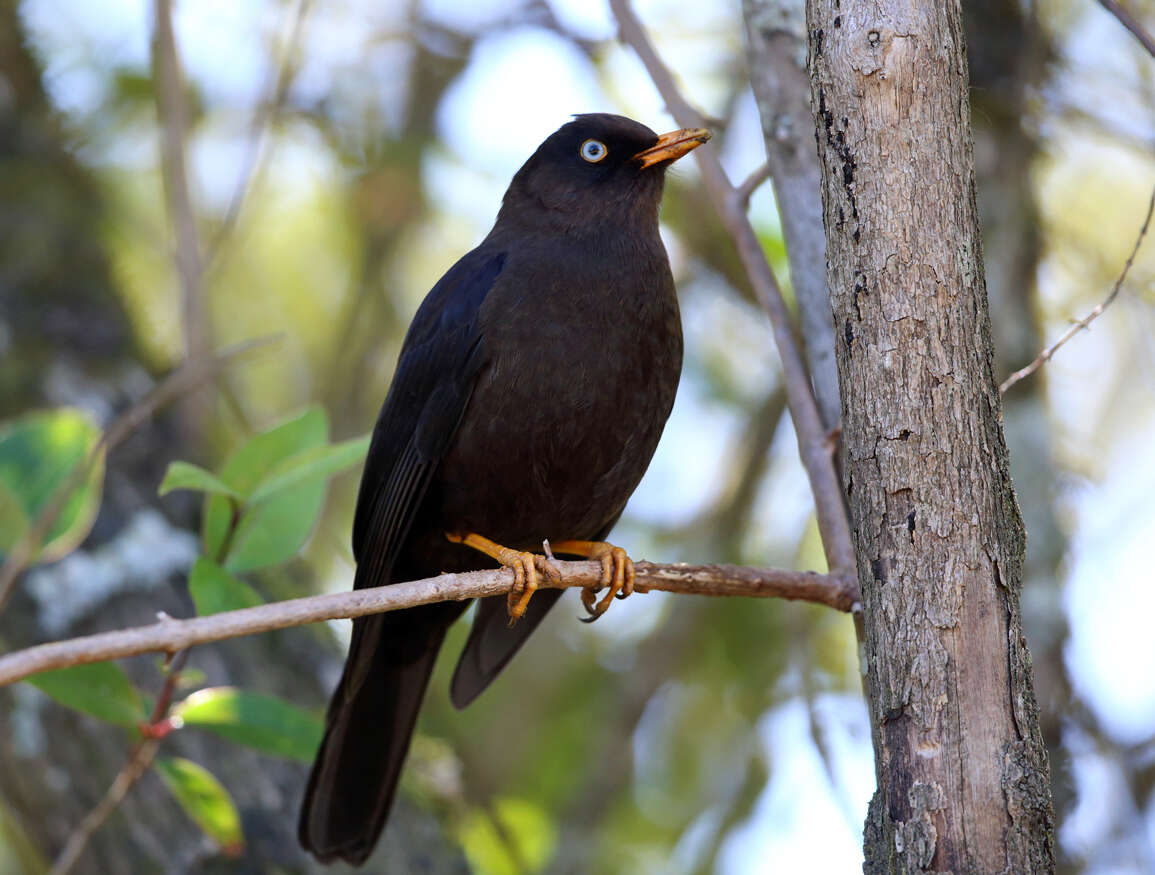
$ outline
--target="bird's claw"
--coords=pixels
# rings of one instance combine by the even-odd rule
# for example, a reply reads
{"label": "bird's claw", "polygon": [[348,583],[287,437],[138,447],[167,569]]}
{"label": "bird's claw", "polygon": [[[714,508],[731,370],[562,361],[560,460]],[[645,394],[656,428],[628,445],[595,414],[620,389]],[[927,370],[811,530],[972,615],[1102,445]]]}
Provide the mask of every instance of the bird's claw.
{"label": "bird's claw", "polygon": [[538,574],[542,574],[554,581],[561,581],[560,571],[544,556],[505,547],[476,533],[466,533],[446,532],[446,538],[453,543],[461,543],[489,556],[514,572],[514,584],[507,597],[510,628],[525,614],[532,596],[538,588]]}
{"label": "bird's claw", "polygon": [[[504,566],[513,570],[514,583],[507,597],[507,608],[511,627],[525,614],[533,594],[539,588],[538,575],[543,574],[555,582],[561,581],[561,573],[552,562],[552,554],[547,541],[544,548],[551,553],[549,557],[505,547],[478,534],[446,532],[447,539],[455,543],[461,543],[486,554]],[[624,549],[605,542],[572,540],[553,545],[558,552],[582,556],[601,561],[602,577],[596,585],[582,590],[581,600],[589,616],[582,619],[586,622],[592,622],[605,613],[614,598],[624,599],[637,590],[635,566]],[[598,601],[597,593],[607,586],[609,591]]]}
{"label": "bird's claw", "polygon": [[538,588],[538,574],[540,573],[555,581],[561,580],[561,573],[545,556],[503,548],[503,554],[495,557],[503,565],[514,570],[515,582],[507,597],[507,608],[509,616],[509,626],[513,627],[525,613],[532,597]]}
{"label": "bird's claw", "polygon": [[[602,565],[602,576],[598,586],[582,589],[581,600],[589,616],[582,618],[583,622],[593,622],[605,613],[614,598],[623,599],[635,592],[635,565],[623,548],[606,543],[599,543],[588,554],[589,558],[600,560]],[[609,587],[608,592],[598,601],[597,593],[604,587]]]}

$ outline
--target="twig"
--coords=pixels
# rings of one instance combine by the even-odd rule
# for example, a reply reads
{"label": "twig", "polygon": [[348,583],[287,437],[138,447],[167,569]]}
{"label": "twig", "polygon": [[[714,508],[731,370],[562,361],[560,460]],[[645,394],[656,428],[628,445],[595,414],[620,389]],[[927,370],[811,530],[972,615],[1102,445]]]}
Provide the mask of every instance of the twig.
{"label": "twig", "polygon": [[1145,218],[1131,251],[1118,277],[1107,297],[1083,318],[1074,322],[1062,336],[1052,345],[1042,350],[1033,361],[1021,369],[1011,374],[999,387],[1000,393],[1004,393],[1013,385],[1036,371],[1079,331],[1084,330],[1112,304],[1118,295],[1146,236],[1155,210],[1155,191],[1153,189]]}
{"label": "twig", "polygon": [[212,355],[187,362],[111,423],[87,457],[79,461],[42,509],[29,529],[8,554],[0,570],[0,612],[6,603],[19,576],[25,571],[73,492],[88,476],[101,454],[109,451],[125,440],[160,409],[212,377],[238,356],[281,339],[283,335],[272,335],[236,344]]}
{"label": "twig", "polygon": [[186,357],[195,359],[208,345],[207,315],[202,298],[203,263],[188,183],[185,155],[189,122],[187,105],[172,21],[170,0],[154,0],[153,57],[157,112],[160,123],[161,169],[169,217],[175,236],[173,256],[181,287]]}
{"label": "twig", "polygon": [[138,742],[124,767],[119,772],[101,800],[89,813],[70,836],[65,846],[52,865],[49,875],[64,875],[72,869],[94,833],[120,804],[134,785],[150,766],[160,746],[160,739],[149,738]]}
{"label": "twig", "polygon": [[[788,402],[798,439],[800,456],[814,496],[817,519],[829,568],[836,573],[853,573],[856,566],[842,491],[827,444],[827,430],[823,427],[811,389],[809,378],[793,334],[790,314],[738,191],[730,182],[714,149],[695,150],[705,187],[734,243],[758,299],[769,318],[781,361]],[[621,41],[633,47],[678,124],[685,127],[704,127],[704,118],[682,96],[670,72],[659,57],[627,0],[609,0],[617,21]]]}
{"label": "twig", "polygon": [[311,5],[310,0],[298,0],[268,99],[261,102],[250,123],[247,150],[239,176],[220,226],[210,243],[204,261],[211,265],[236,226],[243,205],[268,159],[268,150],[263,150],[265,136],[273,120],[283,107],[296,70],[295,57],[305,21]]}
{"label": "twig", "polygon": [[514,875],[523,875],[532,871],[524,857],[521,846],[516,837],[510,830],[498,811],[495,799],[491,796],[481,801],[479,807],[487,818],[504,851],[507,862]]}
{"label": "twig", "polygon": [[1132,33],[1149,54],[1155,57],[1155,39],[1136,20],[1133,16],[1129,13],[1115,0],[1099,0],[1100,4],[1118,20],[1126,29]]}
{"label": "twig", "polygon": [[[150,766],[156,755],[164,735],[146,735],[134,747],[128,759],[100,801],[81,822],[69,837],[64,847],[52,865],[48,875],[65,875],[72,869],[94,834],[120,804],[134,785]],[[180,673],[187,658],[188,651],[183,651],[174,658],[152,713],[150,726],[155,726],[167,717]]]}
{"label": "twig", "polygon": [[[0,657],[0,686],[49,670],[153,652],[175,653],[199,644],[332,619],[352,618],[440,601],[469,599],[508,593],[513,584],[513,574],[508,568],[458,574],[445,574],[434,578],[346,592],[325,594],[185,620],[163,618],[159,623],[35,646]],[[852,576],[721,565],[658,565],[640,561],[636,566],[638,591],[650,589],[699,595],[775,597],[815,602],[848,612],[858,601],[857,581]],[[600,586],[602,567],[599,562],[554,562],[562,574],[561,581],[540,580],[542,587]]]}
{"label": "twig", "polygon": [[184,668],[190,651],[185,649],[176,654],[172,659],[168,666],[165,682],[154,706],[150,721],[150,727],[154,727],[162,721],[166,719],[180,679],[180,673]]}
{"label": "twig", "polygon": [[185,363],[151,391],[139,402],[115,420],[106,431],[104,441],[105,449],[110,450],[133,433],[159,410],[226,368],[233,360],[251,351],[283,341],[286,337],[282,332],[239,342],[214,353]]}
{"label": "twig", "polygon": [[771,169],[769,163],[764,163],[753,171],[736,189],[735,195],[742,207],[746,208],[753,193],[765,182],[771,178]]}

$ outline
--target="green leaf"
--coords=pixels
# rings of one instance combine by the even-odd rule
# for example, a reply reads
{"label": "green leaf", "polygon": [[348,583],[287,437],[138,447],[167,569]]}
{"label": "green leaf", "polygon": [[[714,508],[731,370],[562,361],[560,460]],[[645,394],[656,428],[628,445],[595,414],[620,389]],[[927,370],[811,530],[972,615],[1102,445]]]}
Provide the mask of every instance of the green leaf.
{"label": "green leaf", "polygon": [[25,534],[29,525],[28,517],[23,504],[15,494],[0,480],[0,555],[5,554],[18,544]]}
{"label": "green leaf", "polygon": [[[306,484],[278,495],[275,501],[267,501],[244,511],[223,563],[233,573],[278,563],[293,556],[308,537],[319,511],[324,493],[324,482]],[[239,494],[247,495],[279,464],[303,451],[324,446],[328,439],[328,420],[322,408],[312,407],[296,417],[255,436],[235,452],[222,469],[220,479]],[[204,553],[213,559],[220,559],[233,518],[233,510],[228,500],[218,495],[208,496],[204,518]]]}
{"label": "green leaf", "polygon": [[240,500],[242,496],[210,472],[200,467],[184,461],[173,461],[169,466],[158,491],[159,495],[163,496],[174,490],[184,489],[228,496]]}
{"label": "green leaf", "polygon": [[323,735],[323,723],[319,717],[279,698],[263,694],[242,691],[232,687],[218,687],[201,690],[191,695],[173,709],[173,715],[180,718],[185,726],[199,726],[234,742],[274,755],[310,763]]}
{"label": "green leaf", "polygon": [[155,764],[161,779],[193,822],[229,856],[238,856],[243,849],[243,839],[239,814],[233,801],[224,786],[209,772],[201,766],[189,760],[181,758],[159,758]]}
{"label": "green leaf", "polygon": [[234,576],[209,559],[200,556],[195,562],[189,576],[189,588],[196,607],[197,615],[201,616],[260,605],[265,602],[250,585]]}
{"label": "green leaf", "polygon": [[325,481],[316,481],[285,491],[274,500],[264,502],[243,513],[223,567],[232,572],[240,573],[278,564],[291,558],[299,552],[311,533],[322,506],[326,485]]}
{"label": "green leaf", "polygon": [[[473,809],[465,818],[459,829],[460,840],[472,870],[490,875],[518,875],[523,872],[540,871],[551,857],[556,843],[556,827],[544,810],[539,806],[525,799],[507,797],[496,800],[489,810]],[[500,820],[500,832],[494,819]]]}
{"label": "green leaf", "polygon": [[321,406],[311,406],[301,413],[252,437],[235,452],[222,468],[221,479],[239,492],[247,495],[271,470],[284,461],[305,450],[325,445],[328,439],[329,427],[327,415]]}
{"label": "green leaf", "polygon": [[253,505],[275,497],[280,493],[314,479],[326,480],[354,466],[365,458],[369,448],[371,433],[361,437],[336,444],[310,449],[297,454],[278,466],[254,490],[248,498],[248,502]]}
{"label": "green leaf", "polygon": [[[87,465],[100,438],[100,429],[90,415],[79,409],[62,408],[28,414],[0,425],[0,521],[4,530],[0,537],[0,551],[7,551],[25,535],[33,521],[56,499],[58,492],[75,480],[77,472]],[[76,547],[87,536],[99,506],[103,479],[104,461],[102,452],[97,454],[84,478],[75,482],[36,555],[37,561],[49,561],[61,558]]]}
{"label": "green leaf", "polygon": [[142,700],[121,668],[113,662],[99,662],[42,673],[29,679],[32,684],[63,705],[88,714],[115,725],[134,728],[147,719]]}

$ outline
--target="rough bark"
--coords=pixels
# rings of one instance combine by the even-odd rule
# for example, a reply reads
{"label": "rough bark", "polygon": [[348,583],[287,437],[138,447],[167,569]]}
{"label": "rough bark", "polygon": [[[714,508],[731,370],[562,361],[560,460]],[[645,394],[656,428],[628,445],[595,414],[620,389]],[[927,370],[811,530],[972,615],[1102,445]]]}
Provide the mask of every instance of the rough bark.
{"label": "rough bark", "polygon": [[[1042,252],[1040,217],[1031,173],[1040,145],[1031,128],[1032,96],[1047,88],[1051,50],[1033,11],[1015,0],[972,0],[963,8],[970,74],[977,188],[995,352],[995,373],[1000,379],[1033,359],[1045,344],[1039,329],[1036,305],[1037,273]],[[1058,571],[1068,545],[1055,515],[1055,485],[1059,480],[1052,453],[1051,424],[1046,414],[1045,375],[1018,384],[1003,399],[1003,416],[1014,481],[1028,536],[1023,583],[1023,623],[1034,660],[1034,685],[1040,708],[1041,730],[1048,750],[1056,815],[1060,824],[1073,804],[1073,780],[1062,744],[1062,725],[1073,696],[1063,654],[1069,634]]]}
{"label": "rough bark", "polygon": [[1019,609],[1025,535],[1011,484],[996,381],[978,228],[964,43],[958,3],[932,4],[893,0],[850,8],[835,0],[809,0],[807,10],[812,95],[821,165],[828,266],[842,401],[845,471],[866,621],[868,691],[879,720],[874,733],[878,786],[865,827],[866,872],[1039,872],[1053,869],[1053,821],[1048,774]]}

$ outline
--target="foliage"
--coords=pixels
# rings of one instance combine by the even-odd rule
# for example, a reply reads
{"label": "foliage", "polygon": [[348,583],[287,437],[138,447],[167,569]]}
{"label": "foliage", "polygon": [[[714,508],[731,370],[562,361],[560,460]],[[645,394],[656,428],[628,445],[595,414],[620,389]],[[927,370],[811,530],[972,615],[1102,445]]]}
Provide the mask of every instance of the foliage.
{"label": "foliage", "polygon": [[172,709],[172,716],[184,726],[195,726],[204,728],[230,740],[272,755],[286,757],[303,762],[311,762],[321,737],[324,725],[318,716],[302,710],[276,697],[225,687],[198,690]]}
{"label": "foliage", "polygon": [[199,616],[204,616],[225,611],[257,606],[263,602],[259,594],[247,583],[231,574],[214,561],[205,557],[199,557],[195,562],[189,576],[189,589]]}
{"label": "foliage", "polygon": [[464,849],[478,871],[493,875],[519,875],[519,873],[540,871],[552,855],[556,838],[556,828],[546,812],[528,800],[513,798],[498,798],[487,808],[478,808],[471,811],[460,828],[459,833]]}
{"label": "foliage", "polygon": [[33,677],[28,681],[62,704],[109,723],[128,728],[135,728],[148,718],[141,697],[119,666],[113,663],[93,663],[47,672]]}
{"label": "foliage", "polygon": [[74,408],[59,409],[29,413],[0,425],[0,560],[29,534],[42,514],[53,511],[56,503],[60,506],[33,558],[44,563],[57,559],[74,549],[89,532],[99,507],[104,467],[103,452],[98,449],[100,429],[90,415]]}
{"label": "foliage", "polygon": [[189,760],[181,758],[160,758],[155,764],[161,779],[193,822],[229,856],[239,856],[243,849],[243,839],[239,814],[225,787],[207,770]]}
{"label": "foliage", "polygon": [[[368,450],[368,436],[336,445],[328,445],[329,422],[322,408],[314,407],[252,438],[234,452],[221,469],[218,485],[201,474],[200,485],[173,487],[198,489],[207,492],[202,537],[205,554],[215,558],[227,572],[244,572],[279,564],[297,554],[313,527],[321,508],[327,479],[359,462]],[[171,468],[166,483],[174,476]],[[178,477],[189,469],[181,468]]]}
{"label": "foliage", "polygon": [[[329,480],[358,464],[367,450],[369,437],[330,444],[328,416],[316,405],[250,438],[235,450],[216,474],[182,460],[171,463],[158,490],[162,496],[179,489],[204,493],[202,542],[208,554],[195,560],[187,583],[199,616],[264,603],[253,585],[235,575],[270,568],[296,555],[316,524]],[[312,758],[323,728],[320,718],[274,696],[224,686],[197,690],[178,701],[151,726],[144,698],[118,664],[96,663],[41,674],[28,681],[63,705],[116,726],[158,737],[183,729],[202,729],[266,754],[305,762]],[[24,417],[0,429],[0,513],[5,521],[35,518],[58,491],[69,486],[66,476],[90,455],[100,436],[94,424],[80,413],[68,409]],[[239,854],[244,845],[239,816],[226,788],[207,769],[186,759],[160,759],[155,764],[164,782],[191,819],[227,854]],[[90,525],[99,493],[99,477],[87,477],[64,504],[44,553],[52,556],[80,541]],[[193,671],[173,675],[167,683],[173,692],[187,690]]]}

